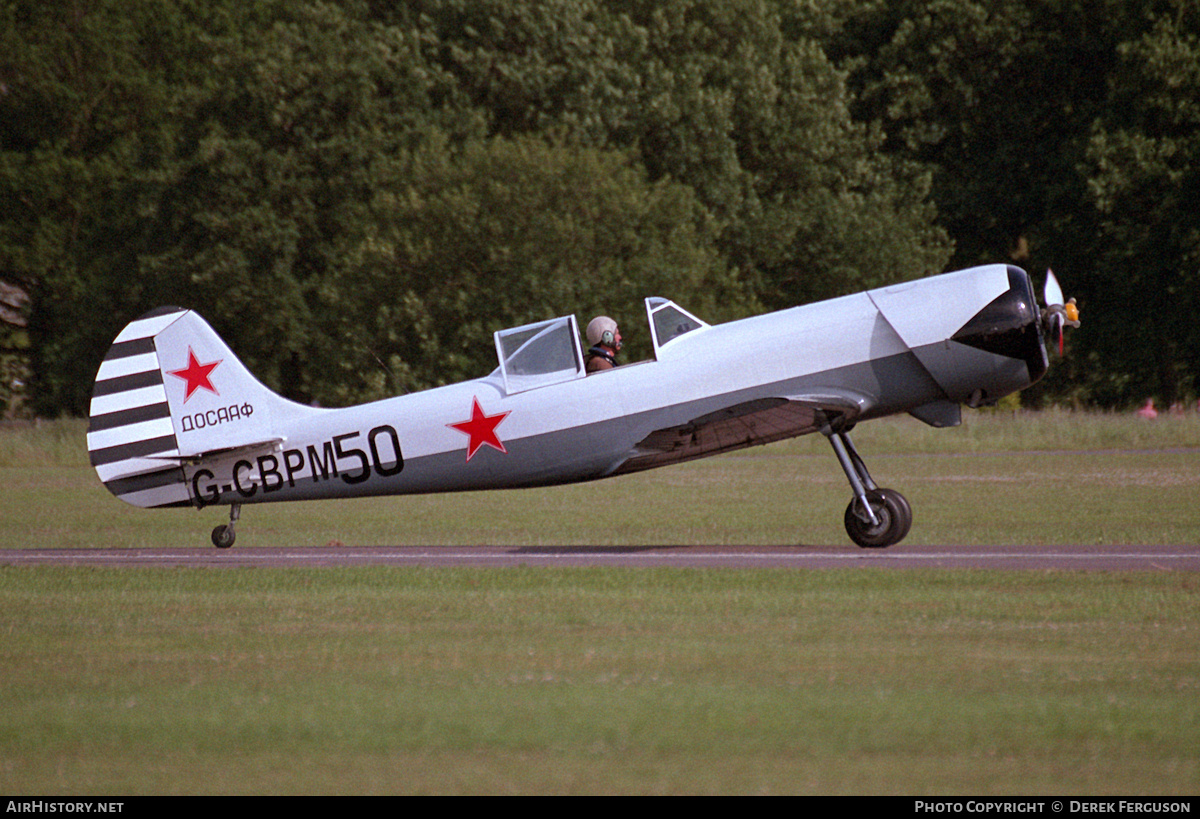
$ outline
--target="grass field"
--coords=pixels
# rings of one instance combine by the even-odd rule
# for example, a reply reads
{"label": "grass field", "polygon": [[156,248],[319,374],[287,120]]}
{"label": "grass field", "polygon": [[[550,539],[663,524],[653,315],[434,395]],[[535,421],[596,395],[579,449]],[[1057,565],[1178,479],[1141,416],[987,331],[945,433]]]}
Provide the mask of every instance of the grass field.
{"label": "grass field", "polygon": [[[1147,422],[1130,416],[1048,413],[970,413],[963,428],[937,431],[907,417],[861,425],[854,436],[877,481],[902,491],[913,503],[915,522],[906,543],[947,544],[1200,543],[1200,414]],[[538,490],[245,506],[236,547],[319,545],[481,544],[628,545],[665,544],[849,544],[841,523],[850,490],[827,442],[819,435],[604,482]],[[146,511],[127,506],[111,497],[88,468],[83,423],[68,422],[0,433],[0,539],[10,548],[37,547],[209,546],[209,530],[227,517],[224,509]]]}
{"label": "grass field", "polygon": [[[371,793],[1072,794],[1195,795],[1200,788],[1200,578],[1190,573],[613,569],[89,569],[0,567],[0,792],[7,794]],[[917,512],[911,543],[1196,543],[1199,530],[1200,419],[1190,416],[1144,423],[1122,416],[971,414],[965,429],[935,432],[907,419],[863,426],[855,438],[880,482],[905,491]],[[803,440],[589,486],[481,495],[246,507],[236,548],[327,543],[847,543],[839,521],[848,489],[823,439]],[[87,466],[79,424],[0,432],[0,533],[10,547],[188,545],[203,548],[220,513],[134,511],[107,495]],[[598,497],[609,510],[603,526],[581,511]]]}

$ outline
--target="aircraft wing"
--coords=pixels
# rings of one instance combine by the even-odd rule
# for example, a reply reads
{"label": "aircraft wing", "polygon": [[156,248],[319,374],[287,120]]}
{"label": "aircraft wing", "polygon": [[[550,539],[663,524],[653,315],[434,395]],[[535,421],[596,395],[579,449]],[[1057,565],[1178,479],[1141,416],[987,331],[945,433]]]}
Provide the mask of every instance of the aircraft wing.
{"label": "aircraft wing", "polygon": [[766,444],[819,430],[835,416],[851,422],[874,404],[868,396],[843,389],[830,389],[798,395],[764,397],[740,402],[706,413],[685,423],[654,430],[637,444],[632,455],[615,470],[614,474],[624,474],[756,445]]}

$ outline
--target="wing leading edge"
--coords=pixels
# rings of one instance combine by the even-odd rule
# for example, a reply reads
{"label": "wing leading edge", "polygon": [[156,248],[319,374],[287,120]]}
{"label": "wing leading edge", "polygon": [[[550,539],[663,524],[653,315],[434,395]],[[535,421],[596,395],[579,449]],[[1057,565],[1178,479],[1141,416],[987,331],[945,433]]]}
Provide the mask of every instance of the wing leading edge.
{"label": "wing leading edge", "polygon": [[874,402],[870,397],[844,389],[830,389],[799,395],[765,397],[739,402],[707,413],[682,424],[657,429],[645,436],[635,447],[633,453],[612,474],[626,474],[757,445],[762,445],[818,431],[834,421],[852,422],[870,408]]}

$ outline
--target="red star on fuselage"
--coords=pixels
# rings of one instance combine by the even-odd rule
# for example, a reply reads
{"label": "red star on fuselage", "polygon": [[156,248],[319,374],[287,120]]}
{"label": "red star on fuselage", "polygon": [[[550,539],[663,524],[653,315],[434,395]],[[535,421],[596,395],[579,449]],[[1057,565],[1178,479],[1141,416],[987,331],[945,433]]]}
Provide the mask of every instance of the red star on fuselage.
{"label": "red star on fuselage", "polygon": [[477,398],[474,398],[471,419],[465,422],[455,423],[446,425],[469,436],[467,455],[467,463],[482,446],[486,445],[503,453],[507,454],[506,448],[495,432],[496,427],[511,413],[505,412],[490,416],[485,414],[480,405]]}
{"label": "red star on fuselage", "polygon": [[200,364],[189,345],[188,352],[188,362],[187,367],[167,373],[186,381],[185,403],[191,397],[196,390],[202,388],[214,394],[219,394],[210,380],[210,374],[223,360],[218,360],[210,363]]}

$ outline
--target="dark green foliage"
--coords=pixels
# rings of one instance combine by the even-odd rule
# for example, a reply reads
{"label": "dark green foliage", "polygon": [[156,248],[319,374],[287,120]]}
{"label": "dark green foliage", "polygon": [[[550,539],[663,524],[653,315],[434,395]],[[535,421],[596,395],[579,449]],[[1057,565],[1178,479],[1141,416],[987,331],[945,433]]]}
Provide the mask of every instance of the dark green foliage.
{"label": "dark green foliage", "polygon": [[1145,32],[1119,44],[1118,59],[1112,78],[1114,104],[1094,126],[1088,148],[1089,185],[1100,219],[1095,316],[1115,331],[1096,336],[1095,353],[1098,360],[1113,362],[1127,381],[1101,380],[1097,386],[1098,397],[1113,401],[1124,392],[1158,396],[1164,404],[1195,397],[1200,385],[1200,211],[1200,47],[1200,7],[1184,2],[1163,4]]}
{"label": "dark green foliage", "polygon": [[829,49],[851,71],[858,117],[878,122],[887,135],[886,152],[932,165],[938,220],[956,241],[954,267],[1010,258],[1040,279],[1051,266],[1083,308],[1083,327],[1072,337],[1070,356],[1033,395],[1109,406],[1138,403],[1153,395],[1165,403],[1195,395],[1198,349],[1195,216],[1198,131],[1196,65],[1200,13],[1190,0],[1156,2],[1051,0],[901,0],[854,6]]}
{"label": "dark green foliage", "polygon": [[[654,294],[673,297],[707,319],[720,320],[1012,255],[1039,275],[1051,264],[1085,308],[1072,359],[1044,387],[1052,395],[1111,404],[1195,391],[1197,225],[1185,202],[1196,199],[1196,13],[1181,0],[1150,5],[1106,0],[1100,13],[1068,0],[806,3],[777,0],[363,0],[237,3],[225,0],[83,0],[69,4],[8,0],[0,5],[0,279],[29,293],[30,406],[40,414],[84,414],[95,367],[122,324],[164,302],[199,309],[265,382],[297,400],[342,404],[484,374],[493,366],[492,331],[557,314],[607,312],[621,319],[634,354],[643,349],[641,298]],[[1161,315],[1173,322],[1168,340],[1140,331]]]}
{"label": "dark green foliage", "polygon": [[729,317],[745,307],[745,293],[723,273],[705,213],[687,186],[665,180],[650,184],[643,169],[628,156],[612,151],[549,144],[533,136],[472,141],[457,151],[436,143],[416,152],[372,203],[385,228],[356,248],[352,290],[373,305],[362,324],[348,324],[349,312],[335,310],[347,341],[335,355],[354,349],[384,363],[394,381],[383,392],[428,385],[431,372],[440,381],[461,380],[494,369],[493,331],[576,310],[584,323],[592,314],[608,311],[624,321],[632,352],[649,349],[641,298],[654,294],[673,294],[690,302],[698,313]]}
{"label": "dark green foliage", "polygon": [[945,234],[931,224],[934,212],[928,201],[928,171],[877,153],[878,136],[851,118],[843,74],[830,63],[816,34],[827,25],[826,14],[812,7],[738,0],[723,1],[510,3],[505,0],[474,0],[463,3],[418,3],[436,24],[440,64],[461,81],[487,116],[489,133],[499,135],[561,133],[575,143],[636,150],[651,180],[672,179],[689,186],[714,220],[717,246],[727,266],[752,285],[765,306],[781,307],[940,270],[951,249]]}

